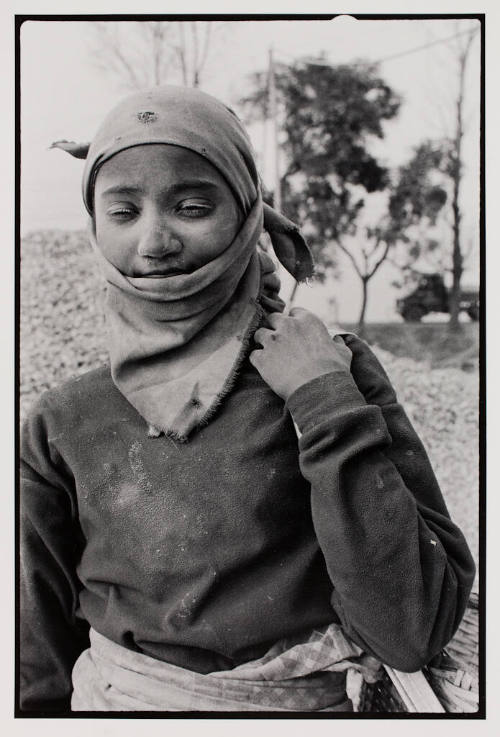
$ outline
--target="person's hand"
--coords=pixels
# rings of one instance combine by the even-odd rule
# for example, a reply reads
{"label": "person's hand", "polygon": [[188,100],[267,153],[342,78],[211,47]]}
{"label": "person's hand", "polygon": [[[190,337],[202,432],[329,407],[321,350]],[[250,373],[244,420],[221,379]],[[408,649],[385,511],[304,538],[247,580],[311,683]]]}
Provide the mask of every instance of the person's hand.
{"label": "person's hand", "polygon": [[258,329],[254,336],[255,342],[263,347],[250,353],[250,361],[273,391],[286,401],[296,389],[321,375],[334,371],[350,372],[351,353],[341,337],[337,336],[332,340],[326,327],[321,320],[312,313],[302,308],[294,308],[288,316],[276,312],[267,317],[267,325]]}

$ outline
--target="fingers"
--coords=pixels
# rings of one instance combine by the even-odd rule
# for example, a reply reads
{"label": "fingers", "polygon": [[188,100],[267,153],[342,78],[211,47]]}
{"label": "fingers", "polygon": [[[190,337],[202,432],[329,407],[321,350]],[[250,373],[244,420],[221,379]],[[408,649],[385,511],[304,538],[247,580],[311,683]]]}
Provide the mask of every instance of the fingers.
{"label": "fingers", "polygon": [[293,317],[299,318],[309,316],[314,316],[313,313],[306,309],[302,307],[295,307],[290,310],[289,314],[292,318]]}
{"label": "fingers", "polygon": [[306,309],[301,307],[294,307],[289,311],[288,316],[280,313],[273,313],[267,317],[267,322],[275,329],[281,324],[291,318],[301,320],[306,319],[319,320],[313,313]]}
{"label": "fingers", "polygon": [[270,328],[274,330],[278,329],[281,322],[282,324],[283,319],[286,319],[286,316],[281,313],[272,313],[266,316],[266,327]]}
{"label": "fingers", "polygon": [[250,363],[258,370],[259,370],[260,372],[262,351],[260,350],[255,350],[250,353],[249,358]]}
{"label": "fingers", "polygon": [[264,347],[267,344],[272,341],[278,340],[282,332],[286,334],[286,325],[292,318],[279,312],[275,312],[270,314],[266,315],[265,324],[258,329],[254,334],[254,342]]}
{"label": "fingers", "polygon": [[277,334],[274,330],[264,327],[260,327],[254,334],[254,341],[255,343],[264,347],[269,341],[273,341],[277,339]]}
{"label": "fingers", "polygon": [[[262,329],[266,329],[268,333],[274,331],[285,334],[291,329],[294,324],[297,328],[300,322],[302,330],[319,329],[326,331],[325,327],[321,320],[313,313],[306,309],[301,307],[294,307],[288,315],[277,312],[266,315],[265,324]],[[261,333],[256,339],[261,338],[269,340],[269,336],[264,333]]]}

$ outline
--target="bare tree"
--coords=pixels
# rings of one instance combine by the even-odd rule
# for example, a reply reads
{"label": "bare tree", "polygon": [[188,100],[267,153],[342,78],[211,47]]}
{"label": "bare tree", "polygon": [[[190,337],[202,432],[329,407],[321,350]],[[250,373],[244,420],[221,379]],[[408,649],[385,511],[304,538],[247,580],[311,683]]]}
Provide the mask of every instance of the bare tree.
{"label": "bare tree", "polygon": [[112,75],[127,89],[139,89],[169,82],[195,87],[200,86],[213,46],[212,42],[215,32],[220,30],[222,23],[211,21],[98,21],[89,23],[91,30],[91,41],[93,60],[100,69]]}
{"label": "bare tree", "polygon": [[[434,118],[438,135],[435,140],[424,142],[429,152],[434,151],[428,164],[434,171],[435,180],[447,194],[447,202],[439,214],[440,232],[424,233],[429,224],[424,223],[424,231],[414,237],[410,243],[402,244],[401,250],[392,252],[391,262],[401,270],[405,282],[411,282],[421,267],[450,275],[451,288],[449,296],[450,315],[449,326],[451,332],[460,330],[459,318],[461,298],[461,281],[468,258],[473,254],[473,238],[463,236],[463,207],[460,203],[465,167],[463,153],[463,142],[468,130],[466,80],[474,39],[480,29],[475,21],[464,30],[462,24],[457,24],[455,37],[443,46],[441,64],[449,64],[449,76],[456,79],[456,87],[438,90],[433,87],[427,113]],[[415,161],[410,162],[410,167],[419,170],[418,154]],[[437,157],[433,163],[432,156]]]}
{"label": "bare tree", "polygon": [[387,230],[385,218],[381,218],[379,223],[375,228],[365,227],[365,236],[359,246],[359,252],[356,257],[354,248],[345,245],[343,240],[339,239],[336,244],[348,258],[361,282],[362,288],[362,301],[360,313],[358,320],[358,328],[362,333],[364,328],[368,296],[368,287],[369,283],[387,257],[390,249],[394,242]]}
{"label": "bare tree", "polygon": [[209,53],[211,36],[213,28],[213,22],[198,22],[192,21],[187,24],[181,22],[177,22],[177,41],[174,45],[175,50],[182,73],[183,84],[187,86],[199,87],[200,81],[200,76],[206,64]]}
{"label": "bare tree", "polygon": [[464,118],[465,90],[465,77],[473,41],[478,30],[475,26],[466,36],[457,38],[457,43],[453,51],[456,59],[458,76],[458,87],[455,105],[455,130],[450,149],[448,173],[452,184],[452,224],[453,236],[452,259],[452,285],[450,295],[450,330],[455,331],[460,328],[459,319],[461,292],[461,280],[464,268],[464,251],[461,228],[462,214],[460,204],[460,195],[463,176],[462,144],[465,131]]}

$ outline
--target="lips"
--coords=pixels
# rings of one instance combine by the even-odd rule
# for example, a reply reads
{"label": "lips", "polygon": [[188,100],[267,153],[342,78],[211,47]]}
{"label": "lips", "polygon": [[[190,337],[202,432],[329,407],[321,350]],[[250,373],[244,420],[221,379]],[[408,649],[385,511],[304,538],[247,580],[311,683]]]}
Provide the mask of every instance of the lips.
{"label": "lips", "polygon": [[185,270],[179,268],[169,267],[161,268],[145,272],[141,274],[142,277],[153,278],[158,278],[172,276],[180,275],[185,273]]}
{"label": "lips", "polygon": [[155,277],[158,278],[162,277],[179,275],[184,273],[183,271],[179,270],[165,270],[167,271],[155,272],[148,273],[144,276],[155,278]]}

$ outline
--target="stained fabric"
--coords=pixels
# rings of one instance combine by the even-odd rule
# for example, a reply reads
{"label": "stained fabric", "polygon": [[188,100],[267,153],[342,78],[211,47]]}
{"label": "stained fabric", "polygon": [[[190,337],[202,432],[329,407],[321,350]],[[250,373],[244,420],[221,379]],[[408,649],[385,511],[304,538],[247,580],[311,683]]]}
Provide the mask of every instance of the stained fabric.
{"label": "stained fabric", "polygon": [[[23,557],[20,670],[22,709],[69,709],[72,665],[88,645],[83,623],[124,647],[201,674],[232,669],[264,657],[274,642],[335,623],[365,652],[400,670],[417,670],[449,641],[460,621],[474,577],[474,564],[462,534],[451,521],[424,449],[373,353],[359,339],[349,336],[352,375],[333,372],[298,388],[285,405],[246,359],[221,411],[187,443],[145,436],[145,422],[113,384],[108,368],[92,371],[46,394],[28,417],[22,436],[21,540]],[[293,422],[300,428],[299,453]]]}
{"label": "stained fabric", "polygon": [[242,228],[233,242],[221,255],[193,273],[149,279],[124,275],[103,256],[91,230],[90,237],[100,270],[107,282],[106,313],[111,371],[114,383],[147,422],[159,431],[177,439],[185,440],[195,428],[207,422],[231,387],[249,339],[265,312],[282,311],[284,306],[273,287],[274,265],[269,256],[255,248],[261,229],[261,207],[256,203]]}
{"label": "stained fabric", "polygon": [[151,279],[130,277],[123,274],[102,255],[91,226],[90,238],[108,288],[106,307],[112,375],[116,385],[128,400],[156,431],[183,440],[210,419],[231,387],[249,338],[266,311],[282,310],[284,306],[269,289],[264,277],[273,270],[272,262],[258,247],[263,227],[267,227],[278,256],[286,268],[300,280],[312,274],[312,260],[303,238],[295,225],[263,203],[260,184],[249,139],[236,115],[219,101],[197,90],[166,86],[131,95],[114,108],[104,121],[89,147],[83,178],[83,198],[89,214],[93,213],[93,189],[100,167],[113,156],[127,148],[149,144],[170,144],[188,149],[207,159],[226,180],[245,218],[241,228],[224,252],[192,273]]}

